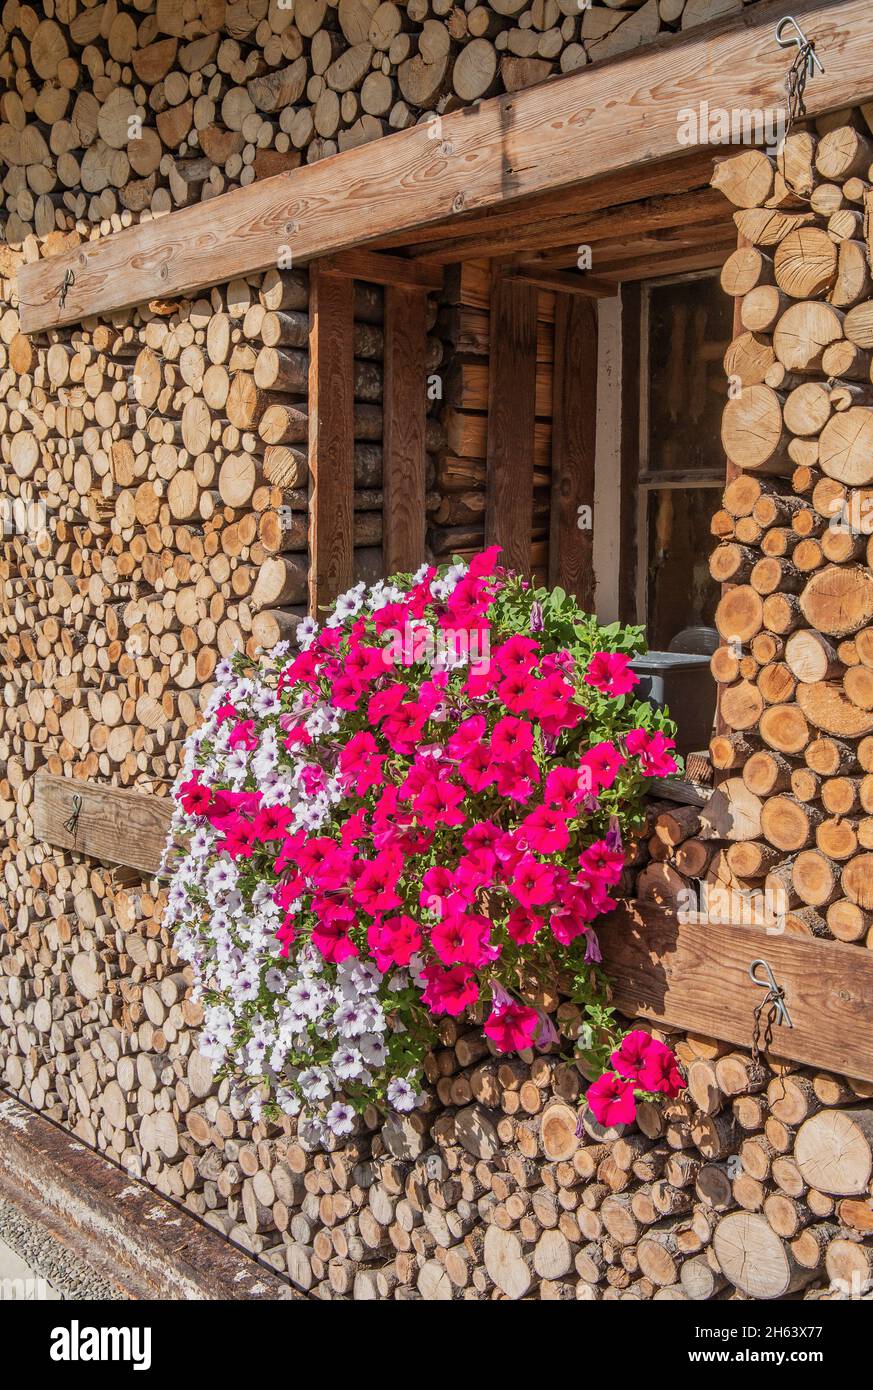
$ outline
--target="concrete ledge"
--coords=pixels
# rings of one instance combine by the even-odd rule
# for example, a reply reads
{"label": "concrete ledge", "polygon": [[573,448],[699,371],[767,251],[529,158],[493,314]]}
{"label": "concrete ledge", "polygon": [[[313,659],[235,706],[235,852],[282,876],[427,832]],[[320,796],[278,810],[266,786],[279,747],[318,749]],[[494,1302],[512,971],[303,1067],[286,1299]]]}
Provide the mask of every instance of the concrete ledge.
{"label": "concrete ledge", "polygon": [[7,1093],[0,1090],[0,1194],[103,1274],[128,1298],[170,1300],[285,1300],[303,1296],[273,1273],[176,1206]]}

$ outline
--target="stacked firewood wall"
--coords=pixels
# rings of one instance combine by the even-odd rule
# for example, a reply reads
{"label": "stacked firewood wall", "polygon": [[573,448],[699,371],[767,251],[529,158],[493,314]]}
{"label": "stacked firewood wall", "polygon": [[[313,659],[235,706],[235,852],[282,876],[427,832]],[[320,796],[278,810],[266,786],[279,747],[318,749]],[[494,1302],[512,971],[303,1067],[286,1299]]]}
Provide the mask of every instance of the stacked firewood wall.
{"label": "stacked firewood wall", "polygon": [[[164,889],[123,869],[108,870],[37,844],[15,829],[0,854],[5,893],[0,909],[0,1070],[3,1085],[316,1297],[367,1299],[680,1299],[866,1296],[872,1261],[873,1087],[678,1032],[669,1037],[687,1072],[687,1092],[675,1103],[640,1106],[637,1127],[604,1131],[585,1113],[576,1133],[585,1074],[568,1058],[581,1021],[576,1005],[555,1002],[561,1045],[517,1057],[494,1057],[475,1019],[443,1022],[439,1045],[428,1059],[426,1103],[408,1118],[365,1116],[360,1131],[329,1153],[311,1152],[298,1140],[293,1124],[252,1123],[196,1051],[201,1007],[187,996],[188,979],[161,924]],[[653,804],[646,831],[629,849],[630,872],[650,872],[640,891],[659,902],[660,882],[651,869],[669,862],[688,888],[701,875],[700,848],[708,833],[698,811]]]}
{"label": "stacked firewood wall", "polygon": [[[429,514],[428,544],[435,559],[446,562],[454,553],[466,558],[484,547],[487,488],[487,439],[492,268],[489,261],[470,261],[447,269],[440,325],[451,355],[451,366],[446,378],[444,414],[445,443],[436,465],[436,483],[442,496],[438,507]],[[538,292],[536,399],[533,450],[533,509],[530,564],[535,580],[545,582],[547,571],[551,473],[555,295],[547,291]]]}
{"label": "stacked firewood wall", "polygon": [[284,5],[281,0],[140,0],[95,4],[74,0],[38,7],[7,0],[0,11],[0,161],[6,168],[0,200],[0,217],[9,244],[20,245],[25,238],[94,237],[280,171],[342,151],[486,96],[531,86],[557,74],[631,50],[658,36],[743,11],[742,0],[629,0],[581,5],[572,0],[467,0],[461,7],[444,0],[300,0]]}
{"label": "stacked firewood wall", "polygon": [[729,863],[744,884],[782,890],[794,929],[842,941],[873,945],[873,523],[872,234],[873,139],[866,109],[847,122],[844,116],[790,134],[778,159],[752,150],[721,163],[713,180],[739,208],[734,217],[744,242],[723,268],[722,284],[739,302],[742,331],[727,350],[726,367],[731,385],[723,423],[724,448],[735,469],[712,527],[721,540],[711,560],[712,575],[726,585],[716,619],[725,644],[713,659],[723,729],[712,745],[713,762],[726,775],[721,789],[731,808]]}

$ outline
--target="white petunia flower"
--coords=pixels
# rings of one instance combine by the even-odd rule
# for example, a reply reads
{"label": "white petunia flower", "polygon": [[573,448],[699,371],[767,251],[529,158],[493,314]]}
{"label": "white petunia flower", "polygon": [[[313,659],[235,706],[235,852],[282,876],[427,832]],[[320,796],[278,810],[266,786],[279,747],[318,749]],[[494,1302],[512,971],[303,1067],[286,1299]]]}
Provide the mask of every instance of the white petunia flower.
{"label": "white petunia flower", "polygon": [[415,1090],[407,1078],[395,1077],[390,1081],[386,1091],[387,1098],[392,1107],[401,1112],[408,1112],[414,1109],[418,1098]]}
{"label": "white petunia flower", "polygon": [[355,1112],[353,1108],[345,1102],[338,1101],[333,1103],[327,1112],[325,1119],[328,1126],[335,1135],[340,1136],[350,1134],[354,1128]]}

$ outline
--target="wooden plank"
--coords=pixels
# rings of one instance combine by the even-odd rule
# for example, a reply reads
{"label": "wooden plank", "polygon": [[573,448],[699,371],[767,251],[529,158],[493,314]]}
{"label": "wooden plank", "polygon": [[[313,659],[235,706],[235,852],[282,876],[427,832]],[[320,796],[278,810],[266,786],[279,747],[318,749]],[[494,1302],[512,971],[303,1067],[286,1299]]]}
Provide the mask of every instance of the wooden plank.
{"label": "wooden plank", "polygon": [[618,292],[616,286],[594,276],[574,274],[558,270],[540,269],[533,265],[516,267],[507,271],[506,278],[516,279],[535,286],[539,288],[586,298],[600,298],[615,297]]}
{"label": "wooden plank", "polygon": [[326,257],[320,262],[326,269],[366,282],[388,286],[404,286],[410,289],[420,289],[437,291],[442,288],[444,274],[442,266],[434,266],[421,259],[412,260],[388,254],[358,249],[353,249],[336,256]]}
{"label": "wooden plank", "polygon": [[[766,0],[719,24],[699,26],[527,90],[502,95],[443,117],[443,142],[432,141],[426,121],[374,143],[274,176],[21,268],[18,279],[22,331],[32,332],[152,299],[181,295],[273,266],[290,253],[297,264],[416,227],[438,224],[454,214],[479,211],[531,195],[583,183],[611,172],[683,157],[693,146],[679,144],[677,112],[706,100],[712,108],[758,110],[784,106],[785,79],[792,57],[773,42],[773,25],[784,13],[783,0]],[[826,71],[809,82],[804,97],[808,116],[865,101],[873,95],[873,12],[867,0],[798,0],[793,11],[815,44]],[[61,307],[61,287],[68,269],[76,276]]]}
{"label": "wooden plank", "polygon": [[425,559],[426,427],[426,388],[427,296],[422,290],[389,285],[385,290],[384,321],[383,452],[383,545],[385,574],[414,572]]}
{"label": "wooden plank", "polygon": [[748,969],[754,960],[765,959],[784,993],[793,1028],[775,1024],[768,1050],[777,1056],[873,1082],[873,954],[860,947],[792,935],[772,934],[761,927],[735,923],[679,923],[673,914],[649,904],[622,905],[598,931],[605,967],[610,977],[615,1007],[630,1017],[645,1017],[748,1048],[753,1037],[753,1011],[763,1000],[765,991],[749,979]]}
{"label": "wooden plank", "polygon": [[[112,863],[126,865],[151,876],[158,873],[174,808],[170,798],[57,776],[40,770],[35,779],[33,813],[35,839]],[[80,799],[78,817],[74,820],[76,797]]]}
{"label": "wooden plank", "polygon": [[619,620],[624,623],[634,623],[642,618],[636,612],[638,476],[640,465],[640,362],[641,292],[638,284],[631,284],[621,292],[621,406],[619,532]]}
{"label": "wooden plank", "polygon": [[501,562],[520,573],[529,575],[533,506],[534,440],[536,398],[537,288],[511,278],[503,278],[497,270],[492,288],[488,423],[487,428],[487,488],[485,531],[486,545],[499,544],[502,548]]}
{"label": "wooden plank", "polygon": [[317,617],[319,609],[350,588],[353,582],[354,474],[354,283],[350,278],[315,267],[310,277],[309,388],[309,584],[310,612]]}
{"label": "wooden plank", "polygon": [[[551,516],[549,546],[549,583],[575,595],[583,610],[594,611],[593,529],[597,387],[597,308],[592,302],[564,295],[556,296],[554,356]],[[582,507],[590,508],[587,516],[579,512]]]}
{"label": "wooden plank", "polygon": [[[672,160],[636,169],[631,176],[624,170],[613,171],[579,186],[564,187],[509,203],[500,203],[480,214],[463,216],[431,226],[410,229],[395,237],[381,238],[377,244],[380,248],[401,244],[435,263],[454,263],[459,256],[477,257],[515,254],[524,249],[551,246],[576,233],[581,222],[612,214],[628,205],[637,205],[642,199],[666,195],[672,198],[694,190],[698,194],[709,190],[716,153],[711,149],[695,149]],[[728,218],[731,212],[723,204],[723,212]]]}
{"label": "wooden plank", "polygon": [[653,278],[677,274],[690,274],[699,270],[720,269],[735,247],[732,242],[718,243],[704,251],[696,252],[685,251],[666,257],[649,257],[641,261],[634,261],[604,268],[604,274],[618,284],[632,283]]}
{"label": "wooden plank", "polygon": [[704,807],[712,795],[712,787],[697,784],[691,781],[675,778],[652,778],[647,781],[647,796],[654,798],[661,798],[681,804]]}

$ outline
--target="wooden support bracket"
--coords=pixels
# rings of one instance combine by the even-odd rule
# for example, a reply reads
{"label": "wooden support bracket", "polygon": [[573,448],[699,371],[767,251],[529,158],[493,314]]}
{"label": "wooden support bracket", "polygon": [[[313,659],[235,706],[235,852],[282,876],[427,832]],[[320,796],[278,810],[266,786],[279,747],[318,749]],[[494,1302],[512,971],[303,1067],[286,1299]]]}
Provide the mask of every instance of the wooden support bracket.
{"label": "wooden support bracket", "polygon": [[437,291],[443,287],[444,269],[441,265],[433,266],[425,260],[412,260],[399,256],[360,249],[351,249],[340,254],[323,258],[315,263],[322,269],[354,279],[380,285],[402,287],[414,290]]}
{"label": "wooden support bracket", "polygon": [[[268,177],[157,219],[22,267],[18,275],[21,328],[27,334],[157,298],[188,297],[201,288],[274,267],[281,247],[289,244],[296,264],[425,226],[452,226],[453,219],[605,176],[679,158],[691,151],[679,143],[677,113],[705,99],[713,109],[782,109],[790,57],[773,42],[773,23],[785,14],[782,0],[764,0],[717,24],[700,26],[526,90],[496,96],[442,116],[442,142],[432,141],[426,122],[327,159]],[[869,0],[796,0],[793,9],[824,63],[825,72],[808,83],[804,98],[808,118],[873,97],[873,17]],[[68,271],[74,276],[65,294],[61,291]]]}
{"label": "wooden support bracket", "polygon": [[35,778],[33,817],[35,837],[49,844],[113,863],[130,867],[152,877],[158,873],[174,808],[171,798],[52,775],[40,771]]}
{"label": "wooden support bracket", "polygon": [[533,265],[509,266],[505,272],[506,278],[525,282],[538,288],[559,293],[572,295],[587,299],[614,297],[618,294],[618,284],[595,277],[557,270],[539,270]]}
{"label": "wooden support bracket", "polygon": [[668,1024],[748,1048],[753,1040],[754,1011],[764,998],[764,991],[749,978],[751,963],[764,958],[782,989],[793,1027],[775,1024],[767,1048],[771,1054],[859,1079],[873,1082],[873,954],[857,946],[772,932],[757,926],[714,922],[679,922],[675,914],[646,903],[625,903],[597,930],[615,1005],[623,1014]]}

